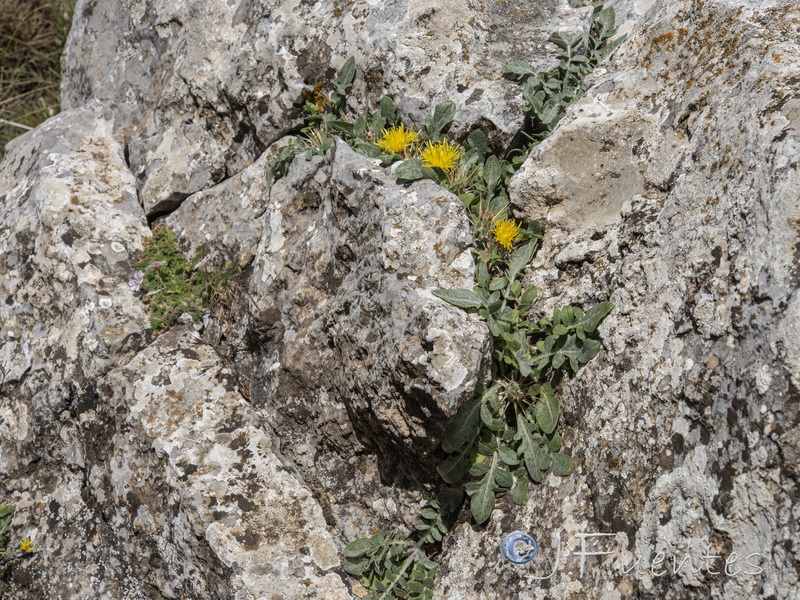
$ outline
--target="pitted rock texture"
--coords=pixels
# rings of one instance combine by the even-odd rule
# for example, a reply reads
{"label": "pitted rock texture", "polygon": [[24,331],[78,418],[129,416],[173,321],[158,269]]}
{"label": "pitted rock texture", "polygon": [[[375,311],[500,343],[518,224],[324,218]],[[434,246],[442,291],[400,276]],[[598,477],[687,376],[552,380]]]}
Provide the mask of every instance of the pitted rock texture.
{"label": "pitted rock texture", "polygon": [[143,347],[146,330],[146,313],[125,282],[133,272],[129,260],[142,249],[142,236],[149,233],[131,175],[125,165],[121,147],[113,139],[107,110],[95,103],[88,108],[65,112],[10,145],[0,176],[0,341],[0,363],[5,367],[4,397],[13,396],[14,401],[5,400],[0,411],[0,468],[9,473],[29,464],[18,460],[19,453],[47,454],[52,433],[48,426],[51,418],[69,406],[64,403],[70,389],[104,374],[120,356]]}
{"label": "pitted rock texture", "polygon": [[213,257],[220,256],[236,265],[246,265],[251,263],[264,229],[264,217],[271,194],[265,175],[268,164],[275,157],[275,152],[283,142],[278,142],[269,148],[252,164],[236,175],[219,184],[191,195],[174,211],[162,219],[163,223],[178,236],[187,255],[209,254]]}
{"label": "pitted rock texture", "polygon": [[[411,515],[413,510],[402,488],[392,500],[369,479],[354,473],[355,481],[343,476],[360,462],[353,452],[375,454],[384,484],[439,483],[430,458],[436,454],[445,423],[470,396],[488,364],[488,331],[482,321],[433,297],[431,289],[471,286],[474,276],[469,225],[458,198],[429,181],[402,186],[375,161],[361,157],[340,141],[327,157],[297,158],[286,177],[275,183],[264,219],[265,231],[256,251],[249,294],[256,306],[259,341],[244,386],[287,442],[286,451],[309,478],[320,479],[342,529],[351,531],[354,511],[361,511],[363,501],[395,504]],[[393,514],[380,508],[375,515],[381,518]]]}
{"label": "pitted rock texture", "polygon": [[[206,584],[224,573],[225,598],[320,598],[343,599],[350,597],[341,577],[339,552],[328,529],[321,509],[292,465],[280,458],[278,441],[243,397],[236,390],[231,377],[214,350],[201,342],[190,320],[173,329],[123,367],[110,373],[101,385],[101,393],[107,393],[111,410],[126,415],[123,422],[117,422],[105,465],[97,464],[90,474],[106,494],[110,522],[142,532],[155,548],[174,588],[165,590],[175,597],[218,597],[221,593]],[[196,546],[207,547],[208,563],[196,559]],[[181,518],[171,521],[171,514],[179,514]],[[146,468],[137,462],[151,462]]]}
{"label": "pitted rock texture", "polygon": [[131,576],[130,556],[104,519],[96,497],[90,490],[85,471],[92,463],[92,451],[85,441],[87,434],[74,419],[77,412],[92,410],[96,402],[95,381],[147,342],[147,314],[126,283],[133,271],[129,261],[142,247],[142,235],[149,232],[121,146],[114,141],[108,109],[94,103],[87,107],[62,113],[9,145],[0,173],[0,363],[6,373],[0,389],[0,497],[17,507],[13,524],[19,538],[30,537],[38,553],[19,558],[4,593],[10,598],[141,598],[143,579]]}
{"label": "pitted rock texture", "polygon": [[[302,88],[329,79],[351,54],[359,68],[349,110],[364,108],[368,93],[393,95],[407,123],[419,125],[438,101],[452,98],[460,108],[451,134],[457,138],[482,125],[500,149],[521,123],[520,86],[503,78],[505,63],[519,58],[550,67],[549,33],[586,27],[591,8],[570,8],[566,2],[373,2],[80,0],[64,64],[64,112],[13,143],[0,169],[0,361],[8,371],[0,391],[0,500],[16,504],[11,543],[29,536],[38,552],[19,557],[8,570],[6,596],[15,599],[347,599],[365,594],[340,568],[343,545],[382,526],[412,525],[417,507],[440,485],[435,470],[443,427],[485,374],[489,339],[483,322],[432,297],[432,289],[472,286],[469,227],[458,199],[429,181],[399,186],[390,172],[337,142],[326,157],[297,158],[285,178],[267,191],[262,178],[270,147],[298,128]],[[521,509],[503,498],[487,526],[474,526],[465,511],[444,544],[434,597],[457,600],[534,599],[732,598],[794,599],[799,596],[800,330],[798,203],[798,8],[788,0],[613,0],[629,40],[591,76],[592,89],[530,158],[510,189],[519,217],[543,219],[547,235],[527,278],[540,287],[540,314],[569,302],[586,307],[610,299],[617,307],[600,328],[605,350],[563,388],[561,429],[576,469],[569,478],[548,478]],[[143,304],[128,287],[149,217],[174,227],[183,247],[250,264],[227,315],[207,315],[202,340],[187,320],[160,337],[152,336]],[[502,560],[498,544],[513,530],[530,531],[540,544],[536,561],[520,568]],[[613,534],[587,542],[586,548],[615,554],[580,560],[580,533]]]}
{"label": "pitted rock texture", "polygon": [[[436,597],[465,599],[524,598],[755,598],[790,599],[800,596],[800,532],[798,528],[798,433],[800,429],[799,308],[800,178],[798,174],[800,107],[798,28],[800,16],[796,3],[718,1],[649,3],[647,21],[594,78],[594,87],[529,159],[513,182],[511,196],[521,216],[544,219],[545,244],[528,275],[540,289],[542,314],[568,302],[588,306],[609,298],[617,306],[601,327],[604,351],[564,388],[562,426],[577,469],[568,479],[550,478],[521,511],[505,506],[482,532],[463,523],[445,545],[445,562]],[[528,531],[540,542],[539,555],[532,563],[519,567],[499,561],[499,542],[512,530]],[[579,533],[611,533],[615,536],[589,541],[587,550],[615,552],[609,556],[588,558],[581,574]],[[561,562],[552,578],[539,580],[554,571],[557,535],[561,535]]]}
{"label": "pitted rock texture", "polygon": [[587,27],[591,8],[571,8],[566,0],[483,2],[412,0],[366,1],[243,0],[213,3],[196,0],[110,0],[79,0],[64,62],[63,105],[73,108],[97,98],[114,108],[116,133],[124,145],[148,215],[174,208],[187,196],[242,171],[266,147],[301,123],[302,91],[319,82],[328,82],[349,56],[355,56],[359,72],[352,92],[351,109],[360,111],[386,93],[394,98],[407,121],[420,127],[437,103],[451,98],[460,106],[451,134],[460,139],[476,126],[486,128],[495,147],[505,147],[522,123],[519,85],[503,78],[507,62],[524,59],[544,68],[554,66],[552,47],[546,40],[554,29],[577,32]]}

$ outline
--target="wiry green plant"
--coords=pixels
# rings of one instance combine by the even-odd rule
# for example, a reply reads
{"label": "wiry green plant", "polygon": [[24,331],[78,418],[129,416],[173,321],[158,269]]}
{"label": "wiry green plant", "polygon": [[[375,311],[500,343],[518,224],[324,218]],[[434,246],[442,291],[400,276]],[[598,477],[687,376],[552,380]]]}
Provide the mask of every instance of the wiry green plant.
{"label": "wiry green plant", "polygon": [[157,332],[169,326],[183,313],[189,313],[195,322],[200,322],[203,310],[213,304],[216,299],[224,295],[238,271],[230,262],[221,267],[209,268],[211,256],[198,254],[191,261],[178,250],[174,234],[166,226],[155,226],[153,236],[145,239],[145,248],[135,274],[128,283],[133,291],[144,290],[142,298],[150,310],[150,326]]}

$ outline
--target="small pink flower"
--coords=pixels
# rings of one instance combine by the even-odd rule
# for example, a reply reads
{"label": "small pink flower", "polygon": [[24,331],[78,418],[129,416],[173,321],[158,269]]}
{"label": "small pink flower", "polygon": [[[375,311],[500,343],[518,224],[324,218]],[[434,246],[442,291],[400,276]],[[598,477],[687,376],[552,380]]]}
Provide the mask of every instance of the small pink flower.
{"label": "small pink flower", "polygon": [[145,267],[144,272],[148,271],[152,269],[157,269],[163,265],[165,261],[156,261]]}
{"label": "small pink flower", "polygon": [[138,291],[143,281],[144,277],[144,273],[138,270],[128,282],[129,288],[134,292]]}
{"label": "small pink flower", "polygon": [[193,272],[199,268],[203,267],[209,262],[211,258],[211,254],[206,254],[203,258],[196,263],[192,269]]}

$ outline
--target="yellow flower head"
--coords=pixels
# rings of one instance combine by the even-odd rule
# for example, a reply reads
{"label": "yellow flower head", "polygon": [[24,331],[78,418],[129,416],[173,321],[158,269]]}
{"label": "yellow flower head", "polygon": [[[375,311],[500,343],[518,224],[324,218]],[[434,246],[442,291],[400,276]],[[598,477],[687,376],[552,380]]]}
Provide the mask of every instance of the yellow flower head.
{"label": "yellow flower head", "polygon": [[512,242],[517,237],[520,232],[520,226],[514,221],[507,218],[500,221],[495,222],[493,231],[495,238],[499,244],[508,250],[512,249]]}
{"label": "yellow flower head", "polygon": [[31,552],[33,551],[33,547],[30,538],[26,538],[19,542],[19,550],[22,552]]}
{"label": "yellow flower head", "polygon": [[458,145],[451,145],[447,140],[436,144],[428,142],[425,148],[421,153],[422,162],[423,166],[432,167],[438,167],[447,172],[451,172],[455,167],[461,157],[460,151]]}
{"label": "yellow flower head", "polygon": [[413,130],[407,129],[402,124],[399,126],[395,126],[387,130],[382,130],[382,138],[377,142],[377,146],[385,153],[390,154],[401,154],[409,147],[418,141],[418,132],[414,132]]}

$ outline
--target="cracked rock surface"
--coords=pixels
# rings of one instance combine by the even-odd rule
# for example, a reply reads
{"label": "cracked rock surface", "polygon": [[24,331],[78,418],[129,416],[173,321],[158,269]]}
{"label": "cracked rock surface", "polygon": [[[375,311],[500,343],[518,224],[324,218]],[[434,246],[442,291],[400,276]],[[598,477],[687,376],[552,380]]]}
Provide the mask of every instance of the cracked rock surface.
{"label": "cracked rock surface", "polygon": [[146,1],[142,0],[79,0],[66,54],[62,88],[65,107],[76,107],[97,98],[114,108],[115,133],[124,145],[148,215],[174,209],[185,197],[241,172],[272,142],[299,126],[302,118],[302,91],[319,82],[330,81],[349,56],[355,56],[359,72],[351,97],[352,108],[359,111],[383,94],[393,96],[405,121],[420,126],[436,104],[450,98],[460,106],[452,132],[461,138],[477,125],[485,128],[496,148],[505,146],[522,123],[519,85],[503,78],[506,63],[523,58],[550,69],[555,64],[547,38],[555,28],[575,32],[585,28],[591,8],[571,8],[566,0],[483,2],[413,0],[371,1],[242,0],[210,3],[199,0]]}
{"label": "cracked rock surface", "polygon": [[[302,89],[329,79],[351,54],[359,68],[348,109],[358,112],[385,93],[393,96],[406,123],[419,126],[437,102],[452,98],[458,106],[452,139],[484,127],[495,150],[507,145],[522,122],[520,85],[503,78],[505,63],[522,58],[540,67],[553,67],[551,31],[584,31],[592,10],[564,0],[491,2],[242,0],[79,0],[64,61],[63,112],[11,143],[0,169],[0,391],[0,501],[16,505],[11,544],[29,536],[37,552],[16,558],[4,577],[5,596],[14,600],[350,599],[367,594],[342,568],[342,548],[379,527],[412,526],[418,509],[442,484],[436,472],[444,426],[487,374],[490,336],[482,321],[433,297],[432,289],[470,287],[474,278],[469,224],[458,198],[429,181],[398,185],[393,173],[336,140],[326,156],[299,157],[271,190],[264,181],[266,165],[300,125]],[[543,221],[545,241],[526,275],[539,288],[538,315],[568,303],[585,307],[610,299],[617,306],[600,327],[604,350],[562,388],[560,429],[576,470],[568,478],[547,477],[521,508],[502,498],[486,526],[474,526],[465,510],[442,546],[434,598],[451,600],[548,599],[793,599],[800,596],[800,342],[800,184],[799,9],[791,0],[613,0],[626,42],[590,76],[591,87],[513,179],[510,191],[516,217]],[[186,254],[209,253],[245,267],[228,304],[195,325],[187,315],[161,336],[151,331],[142,295],[129,287],[146,237],[159,222],[172,228]],[[518,567],[503,560],[499,546],[505,534],[527,531],[540,543],[535,561]],[[581,558],[581,533],[605,533],[584,548],[614,554]]]}
{"label": "cracked rock surface", "polygon": [[[568,479],[549,478],[522,510],[498,510],[484,532],[463,523],[445,545],[446,562],[436,595],[443,598],[682,598],[794,598],[800,594],[800,543],[798,491],[798,433],[800,429],[800,272],[800,178],[798,174],[800,107],[798,28],[800,15],[794,2],[635,2],[645,17],[637,31],[593,76],[593,87],[584,99],[572,107],[554,134],[539,146],[512,182],[511,195],[520,216],[544,219],[545,243],[527,275],[540,289],[542,315],[568,302],[588,307],[607,298],[617,306],[600,328],[605,349],[564,387],[562,422],[576,469]],[[514,529],[531,533],[540,544],[537,559],[522,567],[498,563],[499,542]],[[610,551],[613,555],[587,558],[581,573],[581,533],[612,533],[587,544],[587,551]],[[535,581],[552,573],[558,546],[562,559],[553,577]]]}

